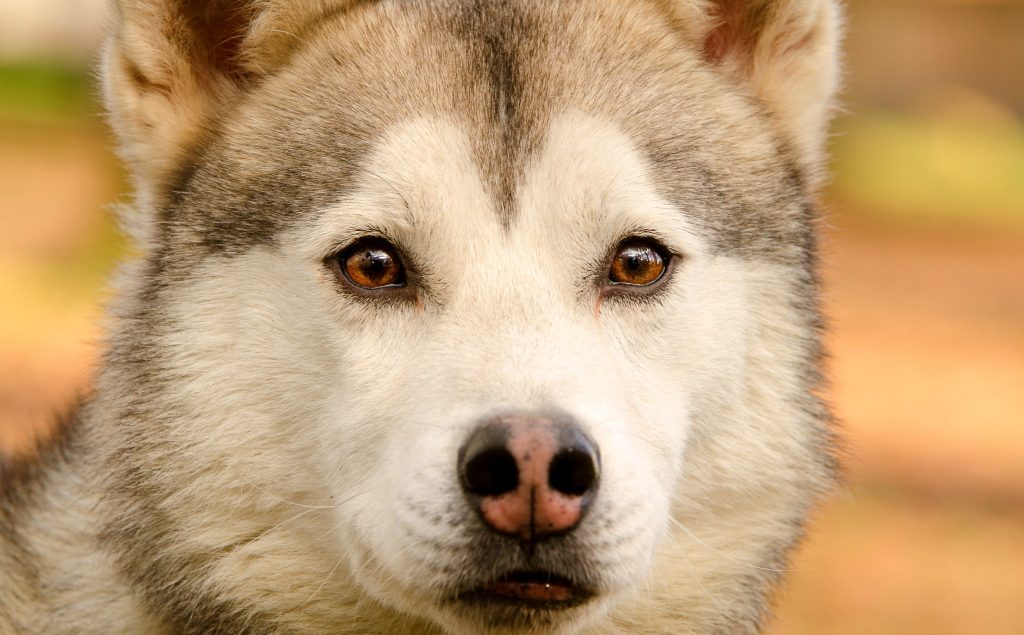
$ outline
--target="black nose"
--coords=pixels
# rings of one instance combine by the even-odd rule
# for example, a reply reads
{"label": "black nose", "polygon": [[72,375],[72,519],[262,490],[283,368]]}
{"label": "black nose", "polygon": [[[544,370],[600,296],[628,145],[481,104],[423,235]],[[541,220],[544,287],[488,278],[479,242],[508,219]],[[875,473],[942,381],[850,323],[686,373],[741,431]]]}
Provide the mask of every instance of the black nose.
{"label": "black nose", "polygon": [[514,534],[530,540],[542,534],[569,531],[578,524],[598,489],[601,459],[596,445],[577,424],[540,417],[509,416],[491,420],[478,427],[459,451],[459,473],[462,486],[480,512],[485,523],[501,533]]}

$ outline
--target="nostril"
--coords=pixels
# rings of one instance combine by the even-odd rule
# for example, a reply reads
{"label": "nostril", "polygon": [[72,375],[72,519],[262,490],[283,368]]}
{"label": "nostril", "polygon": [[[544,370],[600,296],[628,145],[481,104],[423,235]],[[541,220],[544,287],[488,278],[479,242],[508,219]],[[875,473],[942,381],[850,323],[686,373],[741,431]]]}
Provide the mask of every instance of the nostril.
{"label": "nostril", "polygon": [[576,447],[570,447],[562,450],[553,458],[549,470],[549,484],[554,490],[570,496],[582,496],[595,486],[598,476],[595,458],[590,452]]}
{"label": "nostril", "polygon": [[514,456],[505,447],[490,447],[481,451],[467,461],[464,468],[463,478],[466,489],[471,493],[481,496],[497,496],[515,490],[519,483],[519,470]]}

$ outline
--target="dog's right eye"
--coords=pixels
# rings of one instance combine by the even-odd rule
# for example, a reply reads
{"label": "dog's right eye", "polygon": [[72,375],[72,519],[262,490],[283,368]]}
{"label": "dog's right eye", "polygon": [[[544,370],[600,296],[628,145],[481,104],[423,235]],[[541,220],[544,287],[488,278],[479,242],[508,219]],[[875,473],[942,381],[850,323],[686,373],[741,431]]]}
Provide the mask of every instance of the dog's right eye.
{"label": "dog's right eye", "polygon": [[670,257],[666,253],[663,247],[650,240],[639,238],[634,238],[624,242],[617,248],[610,266],[609,275],[609,281],[614,285],[626,287],[644,287],[652,285],[663,277],[667,270]]}
{"label": "dog's right eye", "polygon": [[343,280],[353,286],[368,290],[405,287],[405,269],[396,248],[383,238],[366,238],[358,241],[346,248],[335,257],[335,267]]}

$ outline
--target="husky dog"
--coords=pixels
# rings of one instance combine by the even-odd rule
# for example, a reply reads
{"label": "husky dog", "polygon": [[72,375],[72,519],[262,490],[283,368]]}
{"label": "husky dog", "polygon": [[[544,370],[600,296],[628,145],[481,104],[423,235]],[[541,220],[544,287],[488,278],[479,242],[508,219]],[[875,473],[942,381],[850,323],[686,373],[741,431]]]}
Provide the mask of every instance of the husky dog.
{"label": "husky dog", "polygon": [[6,466],[0,506],[0,630],[4,633],[356,633],[385,634],[755,633],[763,628],[772,594],[811,507],[831,486],[834,471],[828,413],[819,398],[820,339],[813,225],[824,135],[836,80],[837,6],[830,0],[120,0],[105,58],[105,94],[138,190],[132,218],[140,254],[125,271],[95,392],[32,461]]}

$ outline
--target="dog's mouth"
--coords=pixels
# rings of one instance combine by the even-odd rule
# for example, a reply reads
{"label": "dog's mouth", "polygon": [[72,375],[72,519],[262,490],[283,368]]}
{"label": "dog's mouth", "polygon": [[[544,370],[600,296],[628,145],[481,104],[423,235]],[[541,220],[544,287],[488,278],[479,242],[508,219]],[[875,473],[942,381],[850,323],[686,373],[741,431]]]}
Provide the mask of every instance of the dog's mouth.
{"label": "dog's mouth", "polygon": [[516,571],[488,581],[459,595],[460,600],[476,603],[502,603],[554,609],[572,607],[587,601],[595,594],[592,590],[565,577],[546,571]]}

